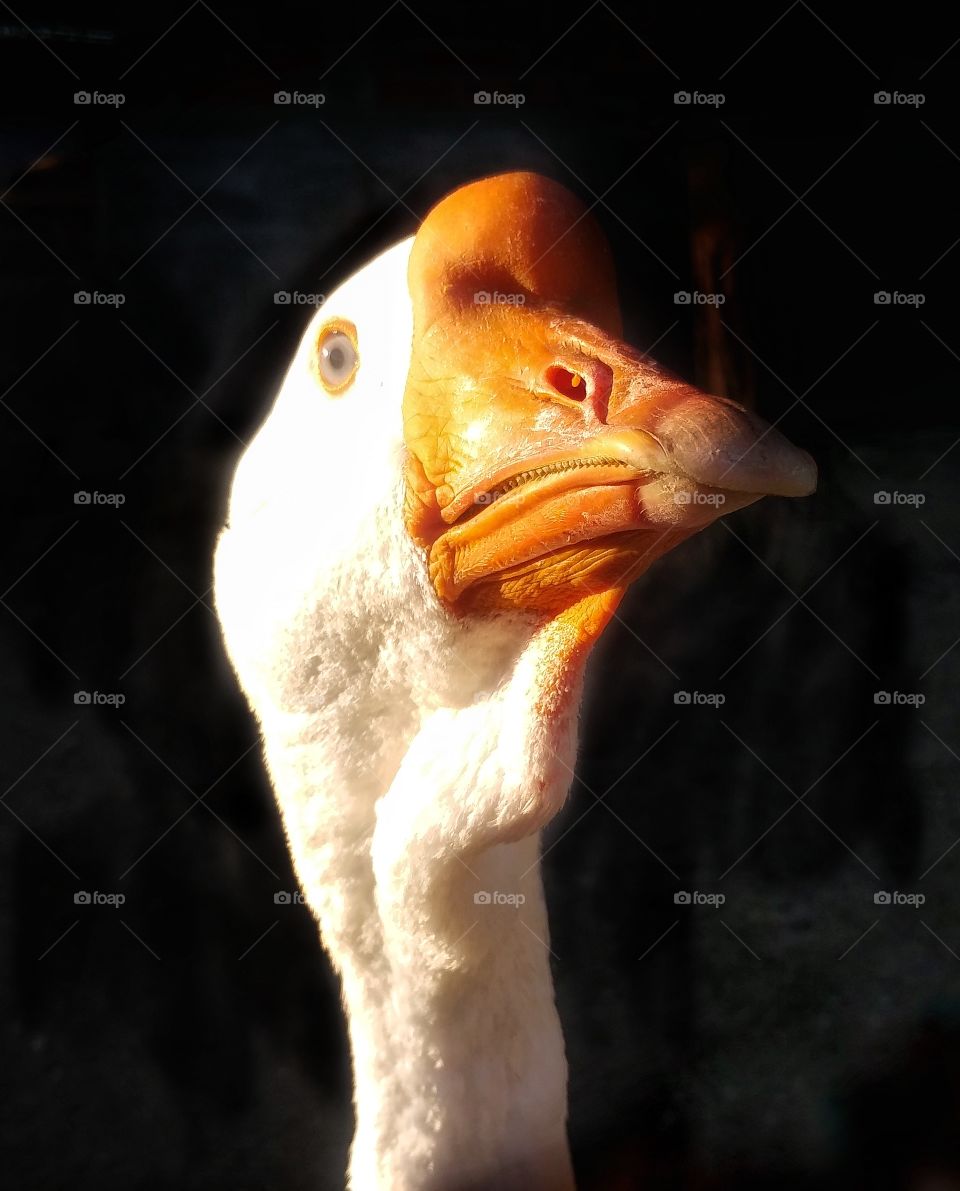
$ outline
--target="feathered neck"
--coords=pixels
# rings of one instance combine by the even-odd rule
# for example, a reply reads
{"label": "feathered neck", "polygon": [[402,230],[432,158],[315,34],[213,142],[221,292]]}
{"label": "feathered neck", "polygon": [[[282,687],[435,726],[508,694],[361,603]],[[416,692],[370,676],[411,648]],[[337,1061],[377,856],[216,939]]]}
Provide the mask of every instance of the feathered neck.
{"label": "feathered neck", "polygon": [[400,403],[389,382],[407,366],[411,333],[409,311],[388,297],[404,285],[409,242],[387,252],[355,296],[358,307],[380,312],[380,332],[365,349],[366,387],[349,401],[320,404],[308,371],[313,338],[306,334],[275,406],[239,465],[231,495],[230,526],[219,539],[216,562],[217,605],[231,659],[263,730],[265,754],[298,876],[341,980],[353,1054],[357,1132],[350,1159],[353,1191],[458,1191],[486,1187],[557,1191],[572,1184],[565,1134],[566,1067],[550,977],[548,928],[539,871],[539,829],[561,805],[571,780],[583,657],[567,626],[513,614],[457,619],[436,598],[423,555],[403,524],[405,451]]}
{"label": "feathered neck", "polygon": [[554,815],[567,793],[573,770],[582,663],[574,635],[560,622],[537,623],[514,615],[459,621],[442,608],[430,587],[424,561],[402,529],[399,484],[364,525],[355,526],[354,549],[328,561],[311,606],[289,628],[277,672],[283,674],[283,698],[261,706],[266,755],[304,895],[318,917],[325,945],[341,975],[354,1064],[357,1131],[351,1158],[351,1187],[358,1191],[388,1188],[442,1191],[487,1187],[558,1191],[572,1183],[565,1133],[566,1067],[549,966],[549,936],[539,868],[539,828]]}

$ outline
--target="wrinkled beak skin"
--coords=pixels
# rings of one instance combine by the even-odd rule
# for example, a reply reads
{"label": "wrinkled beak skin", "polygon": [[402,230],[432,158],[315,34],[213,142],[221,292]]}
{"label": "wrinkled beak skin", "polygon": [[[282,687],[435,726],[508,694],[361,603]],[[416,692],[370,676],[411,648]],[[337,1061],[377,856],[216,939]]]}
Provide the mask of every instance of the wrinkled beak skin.
{"label": "wrinkled beak skin", "polygon": [[444,199],[423,222],[411,252],[409,282],[414,308],[414,342],[404,401],[404,434],[408,451],[406,521],[411,536],[428,551],[431,580],[440,599],[456,609],[512,607],[555,615],[591,594],[619,593],[660,556],[709,523],[766,495],[804,496],[816,489],[816,468],[810,457],[739,405],[699,392],[620,340],[621,324],[610,252],[602,233],[579,201],[559,184],[538,175],[519,172],[471,183]]}

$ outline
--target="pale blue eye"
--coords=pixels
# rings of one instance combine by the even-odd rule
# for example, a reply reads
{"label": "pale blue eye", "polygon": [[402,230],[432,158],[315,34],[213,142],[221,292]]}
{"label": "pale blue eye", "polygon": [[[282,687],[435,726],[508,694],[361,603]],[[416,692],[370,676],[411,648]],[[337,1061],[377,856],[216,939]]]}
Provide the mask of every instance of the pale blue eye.
{"label": "pale blue eye", "polygon": [[325,385],[332,389],[339,389],[345,386],[352,378],[358,363],[356,348],[348,335],[341,331],[331,331],[320,342],[318,367],[321,377]]}

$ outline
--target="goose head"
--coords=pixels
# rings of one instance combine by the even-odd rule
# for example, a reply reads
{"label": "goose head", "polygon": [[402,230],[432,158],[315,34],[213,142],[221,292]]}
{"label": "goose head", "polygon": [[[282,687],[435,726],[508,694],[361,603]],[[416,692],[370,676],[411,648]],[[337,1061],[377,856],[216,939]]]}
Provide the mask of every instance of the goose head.
{"label": "goose head", "polygon": [[632,580],[685,538],[764,495],[801,496],[814,490],[817,470],[810,456],[736,403],[702,393],[624,341],[611,252],[600,228],[574,194],[548,178],[520,171],[473,182],[450,194],[430,212],[416,234],[362,268],[326,299],[307,327],[270,414],[241,460],[231,494],[229,521],[217,554],[217,602],[229,650],[255,707],[309,707],[347,696],[349,682],[328,670],[328,657],[347,652],[375,689],[386,690],[406,652],[409,684],[436,663],[446,631],[510,613],[540,624],[599,598],[612,607]]}

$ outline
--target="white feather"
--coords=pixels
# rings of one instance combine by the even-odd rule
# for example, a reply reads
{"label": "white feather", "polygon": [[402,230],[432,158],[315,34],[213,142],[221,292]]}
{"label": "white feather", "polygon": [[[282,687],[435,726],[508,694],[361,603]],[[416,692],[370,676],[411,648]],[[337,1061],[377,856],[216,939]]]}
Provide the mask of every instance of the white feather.
{"label": "white feather", "polygon": [[[427,576],[425,559],[406,533],[402,517],[404,452],[401,402],[411,352],[412,316],[406,281],[409,239],[384,253],[329,296],[304,336],[273,409],[239,464],[216,560],[216,601],[230,658],[262,727],[265,753],[299,879],[342,980],[354,1063],[357,1131],[351,1154],[350,1184],[354,1191],[448,1191],[478,1187],[554,1191],[572,1185],[565,1137],[566,1067],[550,977],[547,926],[539,869],[539,829],[559,809],[569,785],[575,754],[579,675],[572,675],[568,709],[557,722],[544,725],[532,709],[553,642],[522,616],[458,621],[439,603]],[[327,395],[310,368],[319,328],[333,315],[352,320],[358,331],[360,367],[353,385],[342,396]],[[490,893],[491,904],[477,904],[477,892]]]}

